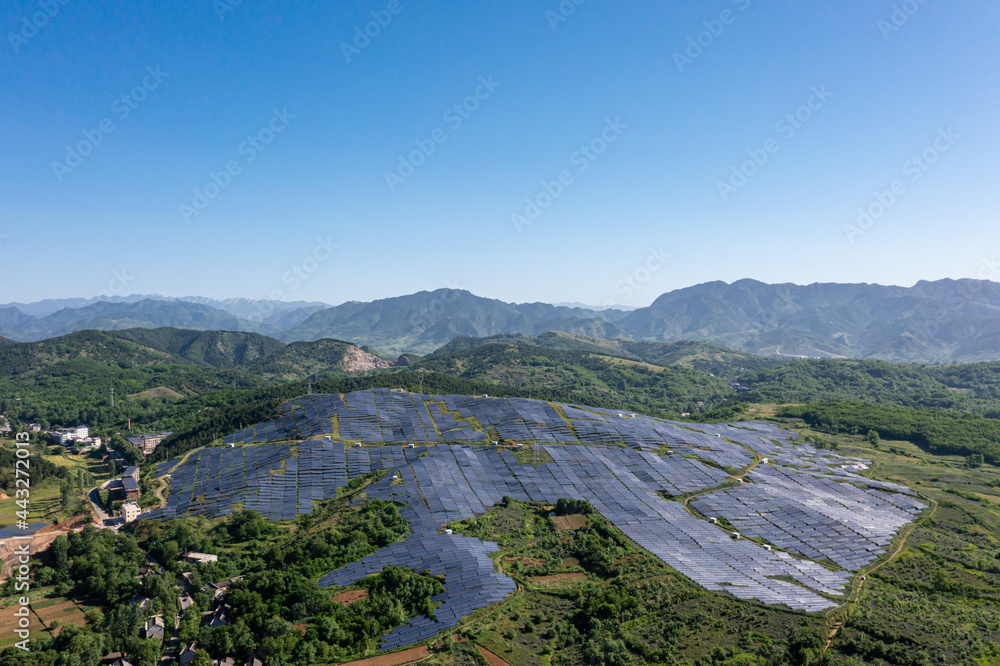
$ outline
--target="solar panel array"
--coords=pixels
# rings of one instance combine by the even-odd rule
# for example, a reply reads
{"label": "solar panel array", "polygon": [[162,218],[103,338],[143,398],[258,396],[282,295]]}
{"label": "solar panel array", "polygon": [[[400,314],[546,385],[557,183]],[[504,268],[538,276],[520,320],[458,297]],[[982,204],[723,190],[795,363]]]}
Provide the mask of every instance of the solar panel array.
{"label": "solar panel array", "polygon": [[843,481],[798,473],[786,468],[776,468],[761,466],[748,476],[754,483],[694,498],[690,503],[705,515],[726,517],[736,530],[746,536],[762,538],[779,547],[813,560],[829,560],[849,570],[859,569],[885,552],[897,530],[918,516],[924,506],[909,495],[872,490],[863,490]]}
{"label": "solar panel array", "polygon": [[[326,576],[318,583],[323,587],[350,585],[367,576],[381,571],[389,564],[444,577],[446,591],[432,598],[432,602],[441,602],[434,611],[434,618],[423,615],[383,636],[380,650],[389,650],[431,638],[443,630],[457,626],[463,617],[494,602],[501,602],[517,588],[512,579],[495,571],[493,561],[488,555],[499,550],[497,544],[457,535],[439,534],[433,531],[414,534],[402,542],[395,543]],[[414,509],[408,507],[400,512],[414,524],[416,517]]]}
{"label": "solar panel array", "polygon": [[[497,545],[440,533],[443,524],[485,513],[506,495],[523,501],[554,502],[560,498],[584,499],[638,544],[707,589],[726,591],[737,597],[809,611],[831,608],[844,593],[850,573],[828,569],[815,561],[827,560],[854,571],[882,554],[898,529],[924,509],[907,488],[858,476],[870,463],[795,442],[795,435],[765,423],[709,425],[678,423],[611,410],[524,400],[414,394],[380,389],[345,395],[308,395],[283,404],[281,418],[235,432],[225,441],[246,446],[201,451],[174,469],[168,505],[142,517],[166,518],[187,514],[226,515],[241,506],[284,521],[311,511],[313,502],[331,498],[351,479],[377,469],[390,472],[368,488],[367,497],[399,501],[413,533],[409,537],[323,578],[322,585],[347,585],[392,563],[446,576],[435,619],[420,617],[383,637],[384,650],[418,642],[457,625],[463,616],[504,598],[515,588],[510,578],[494,572],[490,555]],[[726,517],[742,534],[766,540],[784,550],[768,550],[753,541],[732,539],[729,533],[660,496],[659,490],[675,495],[707,490],[733,479],[724,471],[687,455],[740,470],[757,464],[744,485],[701,495],[690,504],[704,515]],[[487,440],[486,429],[495,429],[503,439],[535,442],[553,461],[543,465],[520,464],[510,450],[475,443]],[[422,445],[414,450],[398,446],[353,446],[355,442]],[[296,445],[283,440],[309,439]]]}

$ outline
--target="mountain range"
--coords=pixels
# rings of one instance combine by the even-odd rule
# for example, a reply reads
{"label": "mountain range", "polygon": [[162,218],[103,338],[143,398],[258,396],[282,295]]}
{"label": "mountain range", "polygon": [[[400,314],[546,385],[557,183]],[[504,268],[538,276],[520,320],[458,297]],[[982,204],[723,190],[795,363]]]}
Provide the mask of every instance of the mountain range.
{"label": "mountain range", "polygon": [[665,293],[647,307],[602,309],[541,303],[515,304],[477,296],[465,290],[444,289],[367,302],[350,302],[331,307],[323,303],[136,296],[100,300],[70,299],[0,305],[0,336],[19,341],[37,341],[78,331],[171,327],[202,331],[232,331],[256,333],[287,343],[333,339],[368,346],[394,357],[404,353],[428,354],[458,339],[512,334],[535,336],[554,331],[623,343],[701,341],[756,355],[821,358],[851,357],[916,362],[968,362],[1000,359],[1000,284],[991,281],[961,280],[922,281],[911,287],[864,284],[767,284],[750,279],[733,283],[711,282]]}

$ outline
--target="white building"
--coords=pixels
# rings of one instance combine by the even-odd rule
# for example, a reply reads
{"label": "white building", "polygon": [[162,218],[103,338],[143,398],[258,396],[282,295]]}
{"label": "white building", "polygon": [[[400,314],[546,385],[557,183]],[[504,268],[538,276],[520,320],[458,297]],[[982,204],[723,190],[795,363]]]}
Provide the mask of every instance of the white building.
{"label": "white building", "polygon": [[141,513],[140,507],[135,502],[130,502],[122,505],[122,516],[127,524],[136,520]]}
{"label": "white building", "polygon": [[75,427],[54,429],[47,432],[48,436],[55,442],[61,445],[67,445],[73,442],[89,439],[89,427],[85,425],[79,425]]}
{"label": "white building", "polygon": [[190,552],[184,557],[190,562],[197,564],[204,564],[218,561],[218,556],[213,554],[209,554],[194,552]]}

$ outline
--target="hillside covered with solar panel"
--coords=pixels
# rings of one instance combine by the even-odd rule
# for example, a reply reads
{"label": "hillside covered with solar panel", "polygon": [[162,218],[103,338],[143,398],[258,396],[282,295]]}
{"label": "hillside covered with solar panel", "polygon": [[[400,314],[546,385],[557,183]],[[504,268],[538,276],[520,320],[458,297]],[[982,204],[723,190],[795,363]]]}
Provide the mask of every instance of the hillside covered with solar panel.
{"label": "hillside covered with solar panel", "polygon": [[397,501],[412,533],[402,540],[322,577],[322,587],[347,586],[392,564],[443,577],[445,590],[437,596],[434,617],[420,616],[383,637],[382,650],[423,641],[460,624],[463,617],[504,599],[517,589],[513,579],[496,570],[491,556],[498,544],[445,532],[452,522],[484,515],[504,498],[552,505],[562,498],[585,501],[632,541],[702,587],[742,599],[809,612],[821,612],[843,603],[853,573],[883,555],[899,530],[927,508],[907,487],[865,478],[870,462],[819,450],[772,424],[753,422],[713,425],[673,422],[626,412],[525,399],[416,394],[384,388],[341,395],[309,394],[282,404],[280,417],[226,436],[224,447],[202,449],[183,459],[160,464],[159,474],[171,476],[167,505],[143,515],[147,520],[196,515],[221,518],[241,509],[252,509],[273,520],[290,521],[313,511],[316,502],[334,498],[349,481],[376,471],[385,473],[367,489],[367,498]]}

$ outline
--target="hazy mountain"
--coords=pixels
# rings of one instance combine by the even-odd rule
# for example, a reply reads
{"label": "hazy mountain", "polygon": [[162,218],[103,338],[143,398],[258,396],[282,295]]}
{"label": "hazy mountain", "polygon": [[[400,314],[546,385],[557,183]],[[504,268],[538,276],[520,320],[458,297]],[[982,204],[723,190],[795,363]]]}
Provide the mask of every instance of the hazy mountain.
{"label": "hazy mountain", "polygon": [[317,312],[283,336],[287,340],[314,340],[325,336],[370,345],[393,353],[410,352],[422,353],[432,351],[459,336],[480,337],[509,332],[535,334],[551,330],[560,330],[608,338],[623,336],[622,330],[592,311],[576,308],[564,308],[541,303],[515,304],[479,297],[463,290],[444,289],[366,303],[349,303]]}
{"label": "hazy mountain", "polygon": [[[23,341],[38,340],[78,330],[170,327],[199,330],[255,332],[288,342],[333,338],[380,350],[393,357],[405,352],[427,354],[460,337],[487,337],[504,334],[537,336],[552,330],[586,337],[638,342],[697,341],[766,356],[827,358],[852,357],[925,362],[1000,360],[1000,283],[972,280],[921,282],[910,288],[864,284],[771,285],[751,280],[733,283],[713,282],[665,293],[647,308],[595,310],[538,303],[516,304],[476,296],[466,291],[445,289],[368,302],[353,301],[331,308],[315,302],[256,301],[248,299],[214,300],[194,297],[164,300],[132,296],[61,309],[42,316],[31,316],[75,299],[0,307],[0,336]],[[638,352],[621,344],[619,349],[640,357]]]}
{"label": "hazy mountain", "polygon": [[638,308],[633,306],[621,305],[589,305],[578,302],[562,302],[553,304],[558,307],[564,307],[585,309],[597,312],[602,312],[610,310],[615,310],[623,312],[628,312],[633,311]]}
{"label": "hazy mountain", "polygon": [[17,302],[0,305],[0,308],[13,307],[24,313],[37,318],[44,317],[67,308],[80,308],[100,302],[130,303],[150,298],[164,300],[162,297],[137,295],[132,295],[121,297],[115,296],[109,297],[81,298],[47,299],[29,303],[23,303]]}
{"label": "hazy mountain", "polygon": [[[180,302],[203,305],[226,312],[239,318],[275,326],[283,330],[298,324],[315,311],[331,306],[322,302],[263,300],[241,298],[217,299],[197,296],[172,297],[155,294],[151,295],[134,294],[126,296],[100,296],[92,298],[47,299],[30,303],[12,303],[0,305],[0,311],[6,308],[15,308],[21,312],[36,318],[42,318],[66,309],[79,309],[99,303],[129,304],[143,301]],[[283,327],[280,322],[286,319],[295,323]]]}
{"label": "hazy mountain", "polygon": [[36,319],[13,306],[0,308],[0,335],[6,336],[16,340],[20,338],[20,331],[33,325]]}
{"label": "hazy mountain", "polygon": [[195,330],[222,330],[276,333],[271,327],[241,319],[231,314],[205,305],[176,301],[144,300],[132,303],[115,303],[103,301],[80,308],[66,308],[44,317],[19,320],[16,330],[6,325],[7,336],[23,341],[39,340],[80,330],[115,330],[133,328],[158,328],[167,326]]}
{"label": "hazy mountain", "polygon": [[[258,300],[242,298],[232,298],[220,300],[201,297],[182,297],[174,299],[159,297],[152,297],[161,300],[173,300],[201,304],[227,312],[239,318],[271,325],[281,330],[285,330],[303,321],[311,314],[321,309],[330,308],[329,304],[318,302],[266,300]],[[298,321],[288,326],[283,326],[277,323],[288,317],[293,321],[298,315]]]}
{"label": "hazy mountain", "polygon": [[313,314],[321,310],[327,309],[330,306],[324,305],[309,305],[293,309],[277,311],[263,319],[263,323],[274,328],[282,331],[286,331],[294,328],[305,321]]}
{"label": "hazy mountain", "polygon": [[699,340],[761,354],[819,357],[850,356],[913,361],[970,361],[1000,359],[1000,283],[972,280],[921,282],[911,288],[863,284],[769,285],[749,279],[730,284],[714,282],[670,292],[659,297],[651,306],[630,313],[618,323],[633,339],[662,341]]}

